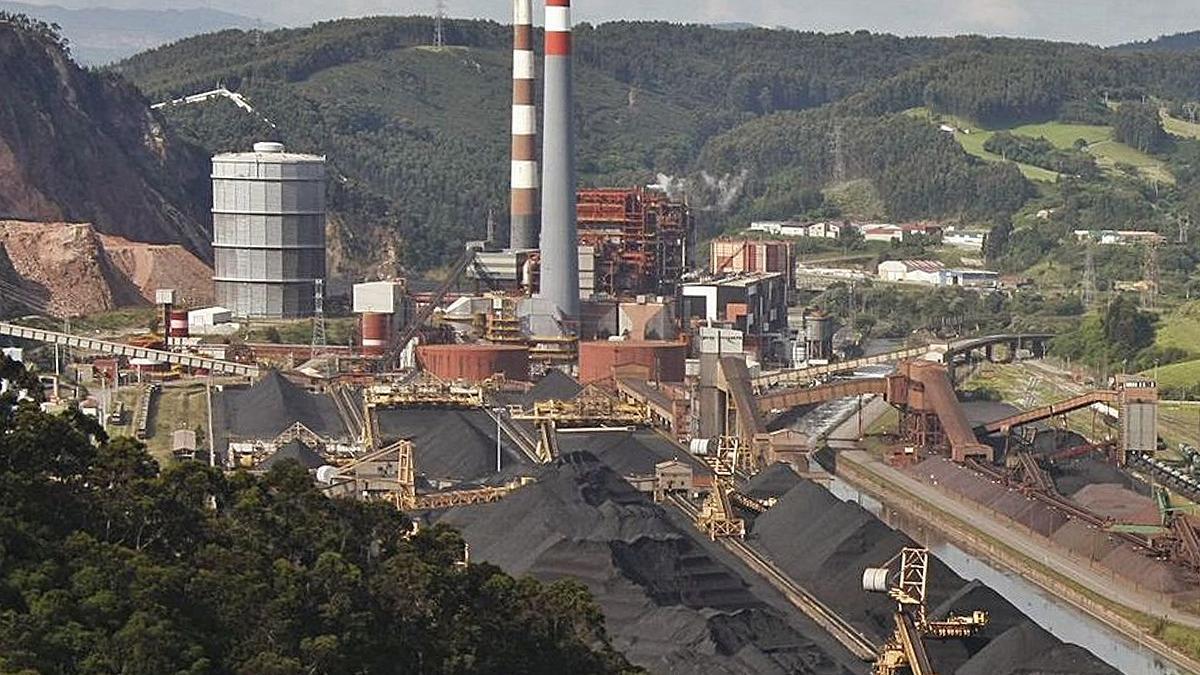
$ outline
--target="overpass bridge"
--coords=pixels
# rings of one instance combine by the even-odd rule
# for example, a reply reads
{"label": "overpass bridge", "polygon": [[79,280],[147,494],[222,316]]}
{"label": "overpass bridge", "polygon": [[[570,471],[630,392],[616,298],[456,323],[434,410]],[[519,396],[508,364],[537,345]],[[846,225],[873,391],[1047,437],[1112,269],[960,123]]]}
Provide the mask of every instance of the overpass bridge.
{"label": "overpass bridge", "polygon": [[[966,339],[944,344],[916,347],[851,361],[751,378],[742,360],[728,357],[720,360],[717,389],[724,395],[718,398],[724,433],[740,436],[745,441],[752,441],[758,461],[766,461],[771,449],[765,421],[769,415],[800,407],[853,396],[878,395],[901,411],[901,433],[906,440],[919,448],[945,448],[956,462],[994,457],[992,447],[979,441],[979,434],[1007,432],[1014,428],[1098,404],[1115,405],[1121,421],[1121,461],[1131,453],[1153,452],[1157,444],[1157,391],[1154,382],[1131,376],[1119,379],[1115,389],[1093,392],[1065,401],[1026,411],[973,428],[966,417],[954,388],[953,367],[982,351],[984,357],[995,361],[997,349],[1005,349],[1004,360],[1016,358],[1020,350],[1028,349],[1034,356],[1043,356],[1052,334],[1013,334]],[[896,373],[883,377],[845,379],[812,386],[777,387],[792,379],[806,384],[821,376],[899,360]]]}
{"label": "overpass bridge", "polygon": [[146,348],[120,343],[0,322],[0,335],[100,353],[134,358],[147,359],[165,363],[217,373],[255,378],[259,376],[259,368],[254,365],[237,363],[193,355]]}
{"label": "overpass bridge", "polygon": [[[893,363],[913,359],[922,359],[940,362],[950,366],[967,361],[975,354],[979,353],[988,360],[1013,360],[1021,350],[1027,349],[1037,357],[1045,356],[1049,342],[1056,335],[1047,333],[1011,333],[961,339],[944,343],[928,343],[880,354],[824,365],[766,373],[752,379],[751,385],[755,392],[760,392],[783,385],[806,384],[815,379],[838,373],[849,372],[868,366]],[[1004,356],[998,356],[1000,347],[1005,349]]]}

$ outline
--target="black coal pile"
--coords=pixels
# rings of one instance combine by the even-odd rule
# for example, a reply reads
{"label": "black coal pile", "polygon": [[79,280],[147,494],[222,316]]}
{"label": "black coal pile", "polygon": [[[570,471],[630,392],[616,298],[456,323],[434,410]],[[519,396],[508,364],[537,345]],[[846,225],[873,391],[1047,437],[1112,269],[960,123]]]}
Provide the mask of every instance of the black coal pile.
{"label": "black coal pile", "polygon": [[[888,564],[905,546],[916,546],[910,538],[891,528],[858,505],[842,501],[817,484],[803,480],[755,521],[748,542],[775,562],[786,573],[875,641],[882,641],[892,632],[894,604],[886,595],[863,592],[861,585],[863,569]],[[930,641],[926,644],[938,673],[1058,673],[1040,668],[1061,663],[1064,653],[1080,660],[1080,673],[1117,673],[1090,653],[1077,647],[1069,648],[1048,633],[1046,646],[1020,655],[1022,670],[987,669],[985,651],[1002,638],[1015,639],[1010,632],[1023,626],[1036,628],[1016,607],[982,584],[963,580],[936,558],[931,558],[927,603],[934,617],[984,610],[990,614],[989,626],[972,640]],[[1009,654],[1002,665],[1018,657]],[[963,670],[980,665],[984,670]]]}
{"label": "black coal pile", "polygon": [[604,613],[613,643],[635,663],[655,673],[762,673],[837,674],[863,672],[863,666],[847,655],[832,657],[826,634],[805,635],[798,626],[812,626],[802,617],[785,613],[757,596],[738,571],[715,559],[698,540],[701,534],[676,528],[662,508],[649,501],[594,456],[583,452],[566,455],[543,471],[537,483],[522,488],[499,503],[451,509],[440,520],[460,529],[470,544],[473,559],[491,562],[516,575],[528,574],[546,581],[572,576],[589,586]]}
{"label": "black coal pile", "polygon": [[742,491],[746,494],[757,499],[765,499],[782,497],[800,483],[802,479],[789,464],[779,462],[771,465],[757,474],[748,481]]}
{"label": "black coal pile", "polygon": [[976,654],[972,660],[957,671],[957,675],[1121,675],[1119,671],[1099,661],[1089,652],[1075,645],[1064,644],[1048,632],[1029,621],[1025,621],[1004,632]]}
{"label": "black coal pile", "polygon": [[[416,472],[432,482],[478,482],[496,473],[496,424],[485,411],[409,410],[380,410],[377,415],[381,435],[385,443],[403,439],[412,441],[414,445],[414,461]],[[501,438],[501,470],[525,463],[524,457],[507,436]]]}
{"label": "black coal pile", "polygon": [[560,450],[563,454],[574,452],[588,452],[621,476],[654,474],[656,464],[663,461],[678,460],[688,463],[696,472],[709,473],[709,469],[694,456],[652,430],[573,433],[560,433],[558,438]]}
{"label": "black coal pile", "polygon": [[313,393],[290,381],[277,371],[272,370],[265,373],[259,381],[249,388],[228,388],[214,394],[213,413],[218,452],[225,453],[230,438],[248,440],[271,440],[298,422],[321,437],[338,439],[348,437],[348,433],[338,413],[334,401],[327,395]]}

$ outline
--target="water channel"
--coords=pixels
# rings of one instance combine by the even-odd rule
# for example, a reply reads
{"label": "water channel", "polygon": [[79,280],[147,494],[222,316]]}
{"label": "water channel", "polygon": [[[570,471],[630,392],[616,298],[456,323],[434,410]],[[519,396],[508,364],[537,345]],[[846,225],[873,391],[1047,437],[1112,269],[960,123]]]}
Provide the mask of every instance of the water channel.
{"label": "water channel", "polygon": [[[1060,600],[1023,577],[970,554],[930,532],[924,527],[900,517],[871,496],[864,494],[839,478],[831,476],[823,485],[841,500],[858,504],[890,526],[901,531],[925,547],[961,577],[968,580],[977,579],[1001,595],[1044,629],[1063,641],[1081,646],[1123,673],[1131,675],[1188,675],[1186,671],[1164,660],[1154,652],[1086,613]],[[852,398],[818,406],[794,424],[795,428],[816,437],[828,436],[837,426],[853,416],[860,403]]]}
{"label": "water channel", "polygon": [[900,530],[927,548],[958,575],[966,580],[977,579],[1000,594],[1040,626],[1062,641],[1082,646],[1110,665],[1124,673],[1154,675],[1187,675],[1185,671],[1163,660],[1153,652],[1089,615],[1059,600],[1041,588],[1013,572],[998,568],[897,515],[878,501],[833,476],[825,486],[841,500],[858,504],[890,526]]}

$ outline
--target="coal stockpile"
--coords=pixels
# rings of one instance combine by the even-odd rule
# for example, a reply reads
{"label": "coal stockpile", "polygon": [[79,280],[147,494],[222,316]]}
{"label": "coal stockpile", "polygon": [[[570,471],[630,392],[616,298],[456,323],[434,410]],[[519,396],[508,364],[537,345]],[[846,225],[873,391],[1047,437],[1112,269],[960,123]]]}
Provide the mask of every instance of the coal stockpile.
{"label": "coal stockpile", "polygon": [[[860,586],[864,568],[883,566],[905,547],[915,545],[910,538],[891,528],[856,504],[843,502],[819,485],[803,480],[755,521],[747,541],[777,564],[786,573],[875,641],[881,641],[893,631],[894,602],[884,595],[865,593]],[[982,584],[963,580],[941,562],[931,557],[927,603],[934,618],[983,610],[989,612],[990,624],[978,635],[970,640],[927,641],[927,647],[938,673],[1057,673],[1054,669],[1041,670],[1042,666],[1057,667],[1066,652],[1079,659],[1081,670],[1064,672],[1117,673],[1087,651],[1075,647],[1064,651],[1066,645],[1046,633],[1047,641],[1022,653],[1018,670],[1007,666],[1007,660],[998,660],[996,669],[987,669],[988,648],[1017,628],[1037,628],[1016,607]]]}
{"label": "coal stockpile", "polygon": [[778,462],[771,465],[751,478],[742,490],[746,494],[757,499],[765,499],[781,497],[795,487],[802,480],[792,467],[785,463]]}
{"label": "coal stockpile", "polygon": [[286,379],[277,371],[269,371],[249,389],[227,388],[214,395],[213,420],[218,452],[223,454],[227,449],[230,439],[253,440],[272,440],[297,423],[303,424],[307,429],[325,438],[341,439],[348,437],[348,433],[338,413],[334,401],[328,395],[312,393]]}
{"label": "coal stockpile", "polygon": [[569,433],[560,432],[558,438],[560,450],[563,454],[574,452],[588,452],[622,476],[654,474],[656,464],[663,461],[676,460],[687,462],[694,470],[708,474],[710,469],[687,451],[651,430],[632,431]]}
{"label": "coal stockpile", "polygon": [[957,675],[1121,675],[1119,671],[1099,661],[1089,652],[1075,645],[1064,644],[1049,633],[1029,621],[1025,621],[1007,630],[981,650],[966,664],[957,671]]}
{"label": "coal stockpile", "polygon": [[678,528],[665,511],[628,485],[615,472],[589,453],[572,453],[543,469],[536,483],[520,489],[499,503],[453,509],[440,520],[461,530],[471,547],[472,559],[490,562],[515,575],[527,574],[546,581],[572,576],[588,586],[604,613],[612,643],[634,663],[654,673],[703,674],[797,673],[813,675],[863,673],[866,669],[801,616],[765,601],[745,582],[747,572],[729,567],[706,549],[698,532]]}
{"label": "coal stockpile", "polygon": [[[431,482],[478,482],[496,473],[496,423],[485,411],[411,410],[380,410],[377,414],[380,433],[385,443],[403,439],[412,441],[414,448],[414,461],[416,472]],[[501,470],[525,463],[524,457],[508,437],[501,438]]]}

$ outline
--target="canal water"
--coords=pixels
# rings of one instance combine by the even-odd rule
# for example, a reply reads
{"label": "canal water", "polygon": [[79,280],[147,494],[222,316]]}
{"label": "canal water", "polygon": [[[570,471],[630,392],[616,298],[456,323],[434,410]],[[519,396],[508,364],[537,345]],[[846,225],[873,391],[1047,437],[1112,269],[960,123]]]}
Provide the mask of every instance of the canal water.
{"label": "canal water", "polygon": [[958,575],[968,580],[977,579],[1000,594],[1040,626],[1063,641],[1081,646],[1123,673],[1153,675],[1187,675],[1187,672],[1160,658],[1155,653],[1085,613],[1061,601],[1016,573],[995,567],[920,527],[900,517],[871,496],[862,493],[839,478],[833,477],[823,485],[842,501],[857,503],[889,525],[900,530],[927,548]]}
{"label": "canal water", "polygon": [[[925,547],[961,577],[968,580],[977,579],[1001,595],[1041,627],[1065,642],[1081,646],[1123,673],[1131,675],[1189,675],[1186,671],[1163,659],[1147,648],[1082,611],[1060,600],[1018,574],[1001,568],[968,553],[916,523],[908,522],[872,497],[863,493],[839,478],[831,476],[823,485],[841,500],[858,504],[892,527],[903,532]],[[814,446],[822,439],[834,435],[850,437],[857,431],[844,428],[840,434],[835,431],[841,425],[854,426],[855,418],[865,401],[851,398],[832,401],[818,406],[792,422],[792,428],[807,435]],[[967,404],[973,416],[992,419],[1002,407],[1007,412],[1008,405]],[[892,369],[887,366],[873,366],[856,375],[861,376],[882,376]],[[900,347],[896,343],[868,344],[869,353],[885,352]]]}

